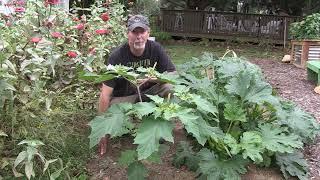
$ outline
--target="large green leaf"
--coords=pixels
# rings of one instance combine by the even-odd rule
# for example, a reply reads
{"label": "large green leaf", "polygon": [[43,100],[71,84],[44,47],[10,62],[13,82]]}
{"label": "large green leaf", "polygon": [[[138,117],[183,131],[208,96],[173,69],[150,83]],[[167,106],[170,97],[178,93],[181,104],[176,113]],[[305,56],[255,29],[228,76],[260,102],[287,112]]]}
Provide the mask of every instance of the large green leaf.
{"label": "large green leaf", "polygon": [[140,102],[135,104],[134,109],[137,114],[139,118],[143,118],[142,117],[150,114],[154,112],[155,111],[155,107],[156,107],[154,103],[148,102]]}
{"label": "large green leaf", "polygon": [[230,153],[234,155],[238,154],[241,150],[241,147],[235,138],[233,138],[233,136],[229,134],[226,134],[224,138],[223,137],[223,141],[229,148],[230,146],[231,151],[230,149]]}
{"label": "large green leaf", "polygon": [[246,119],[246,114],[243,108],[238,104],[234,102],[235,103],[229,103],[225,105],[224,114],[225,118],[230,121],[237,121],[244,122],[248,121]]}
{"label": "large green leaf", "polygon": [[163,74],[158,74],[157,79],[162,82],[173,84],[180,84],[185,83],[185,80],[181,79],[179,75],[175,74],[165,73],[161,73]]}
{"label": "large green leaf", "polygon": [[145,95],[157,104],[162,104],[164,102],[164,98],[160,97],[161,96],[151,95]]}
{"label": "large green leaf", "polygon": [[300,152],[297,152],[293,153],[287,153],[281,154],[283,153],[277,153],[276,156],[276,163],[280,166],[280,170],[281,170],[283,174],[286,179],[290,179],[289,178],[288,172],[291,176],[296,176],[301,180],[307,180],[308,178],[308,173],[307,175],[308,170],[307,163],[305,159],[303,158],[303,154]]}
{"label": "large green leaf", "polygon": [[262,77],[262,73],[258,66],[251,63],[240,58],[225,58],[222,60],[220,60],[215,63],[218,67],[217,70],[218,73],[220,78],[224,78],[233,77],[240,73],[239,72],[244,70],[249,72],[257,77]]}
{"label": "large green leaf", "polygon": [[173,159],[173,163],[175,167],[179,168],[183,165],[187,166],[190,170],[195,171],[198,169],[199,165],[199,158],[192,149],[192,145],[191,147],[188,142],[182,141],[181,141],[178,146],[177,149],[176,154],[175,154]]}
{"label": "large green leaf", "polygon": [[166,141],[173,142],[173,138],[172,133],[173,126],[171,122],[158,118],[159,119],[154,119],[150,116],[151,117],[145,117],[137,131],[137,135],[134,140],[134,144],[138,144],[137,150],[138,152],[138,158],[139,160],[148,158],[153,152],[158,151],[160,138],[162,138],[166,140]]}
{"label": "large green leaf", "polygon": [[234,156],[233,158],[225,160],[219,159],[219,157],[209,150],[207,149],[203,149],[198,153],[200,157],[200,161],[199,166],[200,166],[200,170],[203,174],[207,175],[207,179],[210,180],[228,179],[229,180],[239,180],[241,179],[240,174],[242,174],[246,173],[246,166],[248,162],[249,161],[245,160],[240,156]]}
{"label": "large green leaf", "polygon": [[123,166],[128,166],[134,162],[136,161],[137,157],[137,152],[134,150],[128,150],[121,152],[121,154],[118,160],[119,164]]}
{"label": "large green leaf", "polygon": [[207,100],[198,95],[192,95],[192,101],[196,104],[198,109],[201,111],[205,112],[206,113],[212,113],[214,115],[218,112],[217,107],[212,104]]}
{"label": "large green leaf", "polygon": [[0,80],[0,92],[1,92],[5,90],[10,90],[15,91],[16,89],[14,87],[4,80]]}
{"label": "large green leaf", "polygon": [[177,116],[184,125],[187,132],[192,134],[197,140],[199,144],[204,145],[207,140],[207,138],[203,136],[202,137],[201,130],[199,124],[199,116],[196,116],[194,113],[193,114],[191,109],[186,109],[177,113]]}
{"label": "large green leaf", "polygon": [[316,137],[316,135],[320,133],[320,126],[316,119],[309,114],[305,112],[298,107],[292,104],[283,102],[280,106],[276,106],[277,112],[277,116],[279,120],[280,121],[277,121],[278,124],[283,126],[284,125],[290,128],[291,132],[292,132],[302,137],[304,142],[308,140],[312,139]]}
{"label": "large green leaf", "polygon": [[123,109],[121,104],[114,104],[103,114],[99,116],[97,116],[88,124],[91,128],[91,134],[89,135],[90,141],[90,147],[97,145],[101,138],[106,136],[104,135],[109,134],[113,137],[120,136],[129,132],[129,127],[133,127],[132,126],[131,122],[129,122],[129,117],[124,113],[126,113]]}
{"label": "large green leaf", "polygon": [[[155,152],[151,154],[147,159],[148,162],[151,162],[159,164],[162,163],[161,157],[160,156],[160,152],[159,152]],[[159,151],[160,151],[161,145],[159,148]]]}
{"label": "large green leaf", "polygon": [[233,94],[237,95],[241,97],[242,101],[246,101],[254,103],[262,104],[265,102],[269,102],[273,103],[278,101],[276,98],[272,96],[272,88],[269,84],[265,82],[260,79],[255,78],[255,75],[252,74],[246,71],[241,71],[237,76],[233,77],[225,87],[230,94]]}
{"label": "large green leaf", "polygon": [[255,162],[262,162],[263,160],[263,158],[261,154],[263,153],[262,139],[258,132],[252,131],[248,131],[250,132],[244,132],[240,140],[240,145],[243,151],[243,153],[242,154],[245,159],[248,157]]}
{"label": "large green leaf", "polygon": [[[222,130],[218,127],[214,127],[201,118],[199,118],[198,121],[199,128],[201,137],[207,140],[208,136],[216,141],[223,138],[224,134]],[[206,142],[205,140],[204,142]]]}
{"label": "large green leaf", "polygon": [[210,86],[212,85],[212,80],[211,80],[206,77],[202,78],[203,79],[199,78],[198,78],[190,74],[182,73],[181,76],[182,76],[187,80],[184,84],[191,88],[195,90],[199,90],[200,91],[205,90]]}
{"label": "large green leaf", "polygon": [[190,109],[185,109],[180,111],[176,114],[177,116],[184,125],[187,132],[192,134],[197,140],[199,144],[203,145],[207,142],[207,138],[210,137],[216,140],[222,137],[223,133],[218,127],[213,127],[209,125],[206,121],[202,119],[202,117],[196,114]]}
{"label": "large green leaf", "polygon": [[231,63],[229,59],[228,61],[219,61],[215,64],[218,66],[217,71],[219,73],[219,77],[223,78],[232,77],[236,75],[242,70],[245,68],[244,64],[239,61],[234,60],[233,59]]}
{"label": "large green leaf", "polygon": [[267,149],[274,152],[278,152],[283,153],[287,152],[288,153],[292,153],[295,149],[300,148],[302,148],[303,144],[299,139],[300,138],[296,135],[292,134],[285,134],[285,129],[282,128],[278,126],[270,124],[264,124],[259,126],[259,131],[260,131],[263,144],[262,145]]}
{"label": "large green leaf", "polygon": [[140,162],[135,162],[131,164],[130,164],[127,170],[128,176],[128,180],[141,180],[145,179],[145,178],[148,174],[148,172],[144,165]]}

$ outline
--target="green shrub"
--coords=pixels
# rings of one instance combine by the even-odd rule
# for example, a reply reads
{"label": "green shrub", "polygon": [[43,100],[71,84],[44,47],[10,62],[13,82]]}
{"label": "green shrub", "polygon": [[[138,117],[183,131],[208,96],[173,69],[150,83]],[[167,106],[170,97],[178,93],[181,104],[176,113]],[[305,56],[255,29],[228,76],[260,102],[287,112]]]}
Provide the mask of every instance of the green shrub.
{"label": "green shrub", "polygon": [[295,39],[320,39],[320,13],[314,13],[314,14],[307,16],[301,21],[299,22],[292,23],[290,29],[289,28],[290,33],[294,40]]}

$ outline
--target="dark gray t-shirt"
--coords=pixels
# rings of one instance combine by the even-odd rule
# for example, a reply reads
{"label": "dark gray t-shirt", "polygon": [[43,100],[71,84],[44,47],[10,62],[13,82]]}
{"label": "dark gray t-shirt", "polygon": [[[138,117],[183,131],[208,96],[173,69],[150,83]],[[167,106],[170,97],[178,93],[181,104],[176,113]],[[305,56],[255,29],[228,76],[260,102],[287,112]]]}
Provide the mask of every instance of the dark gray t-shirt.
{"label": "dark gray t-shirt", "polygon": [[[150,41],[148,40],[145,47],[144,53],[138,57],[133,55],[130,50],[128,43],[126,43],[114,50],[111,54],[108,60],[108,64],[115,65],[122,65],[131,67],[136,68],[141,66],[144,67],[153,67],[155,63],[157,63],[156,68],[158,72],[162,73],[166,71],[168,72],[172,72],[176,70],[175,67],[164,50],[162,46],[158,43],[154,41]],[[131,95],[136,93],[136,90],[129,82],[122,78],[117,78],[119,79],[115,79],[108,81],[106,81],[105,84],[110,87],[114,88],[113,92],[113,96],[117,97],[122,96],[126,96]],[[151,83],[149,87],[153,85],[151,85]]]}

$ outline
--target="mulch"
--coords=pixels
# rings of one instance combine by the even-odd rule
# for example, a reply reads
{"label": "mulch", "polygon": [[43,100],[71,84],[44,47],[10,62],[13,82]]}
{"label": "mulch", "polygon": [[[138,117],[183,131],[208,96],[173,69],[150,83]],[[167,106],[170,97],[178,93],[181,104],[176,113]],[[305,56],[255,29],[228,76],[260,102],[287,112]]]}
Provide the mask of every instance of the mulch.
{"label": "mulch", "polygon": [[[306,70],[298,68],[291,64],[286,64],[270,59],[252,59],[251,62],[259,66],[262,70],[266,79],[272,86],[277,91],[278,95],[297,104],[300,107],[311,114],[320,122],[320,95],[314,92],[315,85],[308,81],[307,80]],[[120,151],[134,148],[132,145],[132,139],[128,138],[121,138],[112,143],[112,146],[106,156],[102,157],[95,156],[87,163],[87,169],[90,175],[92,175],[90,179],[101,179],[105,180],[120,179],[127,179],[126,173],[125,169],[119,166],[116,161],[120,154]],[[171,163],[172,158],[176,148],[176,143],[174,144],[169,144],[170,148],[167,154],[162,159],[162,164],[146,164],[150,173],[149,174],[148,179],[161,179],[188,180],[195,179],[195,174],[183,168],[177,169]],[[320,137],[317,137],[313,143],[305,146],[304,151],[305,156],[309,164],[310,173],[309,178],[315,180],[320,180]],[[242,179],[255,179],[268,180],[272,179],[276,180],[281,179],[281,174],[278,169],[272,171],[263,169],[256,169],[254,167],[250,169],[248,175],[243,176]],[[176,132],[179,134],[175,134],[175,142],[182,140],[186,140],[186,136],[181,132]]]}

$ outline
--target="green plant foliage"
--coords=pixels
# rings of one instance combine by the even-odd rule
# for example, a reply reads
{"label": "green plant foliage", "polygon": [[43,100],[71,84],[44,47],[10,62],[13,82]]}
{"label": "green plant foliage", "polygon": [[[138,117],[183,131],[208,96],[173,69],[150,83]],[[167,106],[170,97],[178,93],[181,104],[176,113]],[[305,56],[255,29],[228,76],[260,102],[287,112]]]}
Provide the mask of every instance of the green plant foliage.
{"label": "green plant foliage", "polygon": [[305,112],[300,108],[296,106],[291,103],[286,102],[282,102],[280,106],[276,106],[277,110],[277,116],[279,120],[279,121],[276,122],[280,125],[285,125],[289,127],[289,131],[294,133],[299,136],[302,140],[303,142],[307,142],[315,138],[316,136],[319,132],[320,126],[316,119],[314,118],[309,114]]}
{"label": "green plant foliage", "polygon": [[150,156],[153,152],[158,151],[159,147],[159,142],[160,138],[162,138],[166,140],[166,141],[173,142],[173,137],[171,132],[172,132],[173,127],[171,123],[167,121],[165,121],[161,119],[153,119],[149,117],[145,117],[147,118],[143,118],[143,120],[137,132],[137,135],[134,140],[134,144],[138,144],[137,150],[138,154],[138,160],[145,159]]}
{"label": "green plant foliage", "polygon": [[320,37],[320,13],[313,13],[313,14],[306,16],[302,21],[298,22],[292,23],[289,30],[291,35],[293,38],[294,39],[319,39]]}
{"label": "green plant foliage", "polygon": [[[307,176],[306,170],[295,165],[303,166],[303,161],[296,162],[285,159],[284,152],[289,157],[302,148],[303,143],[313,139],[319,132],[319,126],[313,117],[294,106],[285,102],[273,94],[271,86],[265,81],[259,68],[252,64],[236,57],[231,57],[218,58],[209,54],[204,54],[203,56],[181,66],[179,77],[175,76],[173,81],[162,81],[173,83],[173,98],[164,98],[152,95],[148,95],[150,102],[139,102],[124,110],[118,111],[112,107],[106,112],[113,116],[100,116],[92,121],[91,125],[99,121],[105,123],[96,126],[104,130],[100,131],[97,139],[109,133],[112,137],[121,135],[124,129],[126,133],[130,132],[135,136],[134,144],[138,144],[136,160],[132,163],[136,163],[144,159],[149,159],[159,151],[159,142],[160,138],[173,143],[172,129],[173,122],[179,121],[198,144],[196,149],[201,149],[196,155],[186,143],[180,146],[174,161],[175,166],[190,165],[189,168],[194,170],[199,167],[197,171],[209,179],[240,179],[240,175],[246,172],[246,164],[251,163],[267,166],[277,164],[281,167],[283,173],[287,177],[287,172],[291,175],[302,179]],[[139,68],[135,70],[121,71],[121,77],[128,77],[129,73],[140,74],[136,77],[162,77],[152,69]],[[127,122],[129,116],[135,116],[134,126],[131,132],[123,122]],[[98,132],[93,127],[90,137]],[[133,151],[129,159],[129,163],[133,161]],[[137,164],[137,171],[142,170],[141,166]],[[135,77],[129,81],[135,83]],[[93,78],[99,78],[99,75],[94,75]]]}
{"label": "green plant foliage", "polygon": [[147,170],[144,165],[140,162],[135,162],[131,164],[130,164],[127,171],[128,171],[128,180],[140,180],[144,179],[147,175],[148,174]]}
{"label": "green plant foliage", "polygon": [[110,107],[108,111],[101,115],[96,117],[88,125],[92,128],[92,132],[89,137],[90,139],[90,147],[97,145],[101,138],[105,136],[105,135],[110,133],[111,137],[122,136],[122,135],[127,133],[133,128],[133,124],[129,121],[129,117],[125,116],[125,112],[123,106],[127,107],[127,106],[126,102],[125,104],[115,104]]}
{"label": "green plant foliage", "polygon": [[256,75],[251,73],[247,71],[243,71],[245,72],[240,72],[237,76],[231,79],[226,87],[228,93],[232,94],[239,95],[242,101],[247,101],[251,103],[256,103],[261,104],[265,102],[271,102],[275,99],[272,95],[272,88],[269,84],[265,82],[260,79],[255,78]]}
{"label": "green plant foliage", "polygon": [[137,152],[133,150],[127,150],[123,152],[121,152],[120,158],[118,160],[119,164],[123,166],[128,166],[134,162],[136,161],[137,157]]}
{"label": "green plant foliage", "polygon": [[182,141],[178,145],[176,153],[173,160],[173,165],[178,168],[179,168],[183,165],[188,167],[191,171],[196,171],[199,167],[199,163],[200,159],[192,149],[192,145],[191,147],[188,142]]}
{"label": "green plant foliage", "polygon": [[25,174],[28,179],[34,178],[36,175],[34,169],[34,168],[36,161],[36,157],[39,157],[40,160],[43,165],[43,173],[48,172],[48,176],[53,180],[59,177],[60,173],[64,169],[62,168],[51,174],[50,171],[47,171],[49,167],[50,164],[55,162],[59,159],[46,160],[45,158],[38,149],[40,145],[41,146],[44,145],[41,141],[37,140],[25,140],[21,142],[17,145],[26,145],[26,150],[20,152],[14,162],[13,171],[16,177],[19,177],[24,176],[18,172],[17,172],[16,168],[21,164],[25,166]]}
{"label": "green plant foliage", "polygon": [[[89,8],[91,14],[80,17],[76,14],[71,14],[55,5],[46,3],[47,1],[29,0],[22,4],[18,1],[7,4],[13,8],[24,6],[23,12],[13,12],[7,16],[0,15],[0,127],[10,138],[1,138],[0,145],[0,159],[13,159],[24,151],[22,147],[15,144],[25,139],[39,139],[47,145],[41,148],[48,159],[62,159],[68,166],[61,167],[58,163],[52,163],[51,175],[42,173],[43,163],[30,161],[27,166],[27,178],[41,179],[56,178],[69,179],[78,174],[85,173],[83,167],[88,155],[89,148],[86,137],[87,133],[85,125],[97,112],[91,110],[95,108],[97,96],[97,89],[93,84],[82,81],[77,77],[77,73],[84,70],[93,73],[103,72],[105,68],[105,61],[112,49],[122,43],[125,39],[126,29],[123,5],[116,2],[111,2],[108,7],[103,6],[102,1],[95,1],[94,5]],[[1,169],[1,175],[12,178],[16,174],[12,174],[13,163],[9,163],[5,168]],[[17,165],[20,169],[25,161]],[[105,18],[100,18],[103,13]],[[23,157],[22,153],[19,158]]]}
{"label": "green plant foliage", "polygon": [[223,179],[234,180],[240,180],[240,178],[239,174],[243,174],[246,173],[246,166],[248,162],[248,161],[243,159],[240,157],[236,156],[230,159],[221,159],[215,154],[208,149],[203,149],[198,153],[200,158],[200,162],[199,164],[201,172],[205,174],[209,180]]}
{"label": "green plant foliage", "polygon": [[275,125],[269,124],[259,125],[259,131],[261,134],[262,140],[264,143],[262,144],[266,147],[265,148],[273,152],[286,153],[293,153],[294,149],[301,148],[303,144],[302,143],[297,135],[293,134],[287,134],[286,128],[278,127]]}
{"label": "green plant foliage", "polygon": [[306,180],[308,179],[307,172],[307,163],[305,159],[303,158],[303,154],[300,152],[294,152],[296,153],[286,154],[288,153],[282,154],[280,153],[276,154],[277,163],[280,167],[280,169],[286,179],[289,179],[289,174],[292,176],[296,176],[301,180]]}

